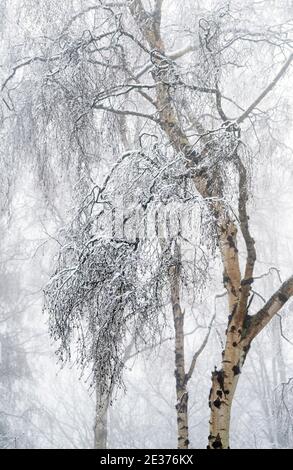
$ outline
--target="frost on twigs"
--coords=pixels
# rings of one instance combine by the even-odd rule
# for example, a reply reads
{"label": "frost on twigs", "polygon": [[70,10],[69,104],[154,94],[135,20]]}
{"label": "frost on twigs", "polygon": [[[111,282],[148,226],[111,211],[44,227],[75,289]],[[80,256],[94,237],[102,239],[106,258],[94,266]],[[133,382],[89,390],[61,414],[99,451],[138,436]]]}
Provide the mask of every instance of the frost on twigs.
{"label": "frost on twigs", "polygon": [[94,379],[107,387],[119,378],[123,364],[121,360],[125,336],[129,327],[133,324],[136,335],[143,335],[142,327],[146,325],[154,331],[157,324],[157,312],[160,307],[157,293],[161,280],[159,273],[159,267],[152,266],[143,259],[133,243],[111,239],[101,239],[89,243],[87,247],[81,240],[77,243],[73,241],[63,248],[60,254],[57,271],[46,291],[46,306],[50,315],[50,331],[53,338],[59,342],[58,353],[62,361],[71,357],[71,342],[76,340],[77,350],[77,360],[83,370],[91,364]]}
{"label": "frost on twigs", "polygon": [[72,222],[60,238],[61,247],[55,272],[45,291],[45,307],[49,314],[51,336],[58,344],[58,354],[61,360],[75,359],[83,371],[91,366],[93,383],[97,380],[105,393],[111,392],[114,384],[121,383],[121,372],[123,368],[123,353],[130,340],[150,345],[159,342],[165,323],[170,301],[169,280],[168,270],[177,262],[174,249],[176,242],[185,248],[180,263],[182,288],[193,294],[205,285],[208,257],[204,247],[197,248],[197,231],[195,226],[190,235],[190,226],[200,224],[197,208],[192,215],[191,211],[198,197],[195,193],[181,155],[165,155],[159,145],[154,145],[147,151],[137,150],[123,154],[106,176],[102,184],[94,186],[80,206]]}

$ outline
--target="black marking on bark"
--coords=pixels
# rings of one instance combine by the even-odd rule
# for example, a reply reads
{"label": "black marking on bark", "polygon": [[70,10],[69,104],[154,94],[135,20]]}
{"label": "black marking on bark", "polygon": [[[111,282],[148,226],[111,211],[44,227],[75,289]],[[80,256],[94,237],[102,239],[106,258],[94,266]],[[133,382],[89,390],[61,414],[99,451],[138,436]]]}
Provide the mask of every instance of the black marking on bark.
{"label": "black marking on bark", "polygon": [[243,358],[243,362],[244,362],[248,352],[250,348],[250,342],[249,344],[243,347],[244,356]]}
{"label": "black marking on bark", "polygon": [[177,411],[179,411],[181,413],[186,414],[187,412],[188,394],[189,393],[184,392],[180,399],[180,402],[177,403],[175,407]]}
{"label": "black marking on bark", "polygon": [[198,175],[196,176],[203,177],[204,177],[207,170],[207,169],[208,168],[204,167],[200,169],[199,169],[196,174]]}
{"label": "black marking on bark", "polygon": [[222,449],[223,447],[221,439],[219,434],[217,434],[217,435],[214,442],[212,443],[212,447],[215,449]]}
{"label": "black marking on bark", "polygon": [[279,298],[280,302],[285,303],[288,301],[288,297],[284,294],[281,292],[279,292],[278,296],[278,300]]}
{"label": "black marking on bark", "polygon": [[234,347],[238,346],[237,345],[237,342],[233,342],[232,345]]}
{"label": "black marking on bark", "polygon": [[184,384],[184,376],[183,379],[176,368],[174,372],[174,373],[176,384],[176,388],[178,389],[182,389],[182,388]]}
{"label": "black marking on bark", "polygon": [[[232,293],[235,298],[236,296],[236,290],[234,286],[232,285],[231,289],[231,293]],[[232,317],[234,313],[236,313],[232,311]],[[235,304],[234,306],[233,309],[234,310],[235,306],[237,308]]]}
{"label": "black marking on bark", "polygon": [[237,364],[238,365],[234,365],[232,368],[233,374],[234,372],[234,376],[239,375],[241,372],[239,365]]}
{"label": "black marking on bark", "polygon": [[243,348],[244,353],[247,354],[250,348],[250,343],[245,346]]}
{"label": "black marking on bark", "polygon": [[246,313],[247,315],[249,310],[255,295],[255,294],[254,292],[249,300],[246,311]]}
{"label": "black marking on bark", "polygon": [[176,410],[183,414],[185,414],[187,411],[187,404],[185,403],[179,403],[181,404],[176,404]]}
{"label": "black marking on bark", "polygon": [[217,390],[217,392],[216,392],[218,397],[221,398],[222,398],[223,394],[223,391],[221,390]]}
{"label": "black marking on bark", "polygon": [[234,249],[235,253],[238,253],[238,250],[236,246],[232,235],[228,235],[227,238],[227,242],[228,240],[229,247]]}
{"label": "black marking on bark", "polygon": [[247,313],[244,319],[243,325],[243,329],[241,335],[242,338],[244,338],[251,324],[252,318],[253,317],[248,314]]}
{"label": "black marking on bark", "polygon": [[223,390],[224,392],[224,371],[222,370],[218,371],[217,370],[216,377],[222,391]]}
{"label": "black marking on bark", "polygon": [[245,279],[241,280],[241,286],[250,285],[254,282],[254,278],[247,278],[249,279]]}
{"label": "black marking on bark", "polygon": [[217,399],[213,401],[213,405],[217,408],[219,409],[220,408],[222,403],[220,399],[218,397]]}
{"label": "black marking on bark", "polygon": [[[233,307],[231,314],[228,317],[228,325],[229,325],[236,311],[237,307],[236,303]],[[232,291],[233,295],[237,295],[236,294],[234,287],[232,285],[231,293]]]}
{"label": "black marking on bark", "polygon": [[230,279],[227,275],[224,274],[223,277],[223,282],[224,286],[229,283]]}
{"label": "black marking on bark", "polygon": [[248,343],[246,347],[245,345],[243,348],[243,351],[247,354],[250,348],[250,343]]}

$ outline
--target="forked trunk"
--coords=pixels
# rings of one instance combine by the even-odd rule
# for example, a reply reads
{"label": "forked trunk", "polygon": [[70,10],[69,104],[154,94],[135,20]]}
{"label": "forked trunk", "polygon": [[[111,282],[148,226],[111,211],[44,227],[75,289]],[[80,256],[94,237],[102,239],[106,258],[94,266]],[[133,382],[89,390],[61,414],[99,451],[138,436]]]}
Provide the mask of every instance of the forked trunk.
{"label": "forked trunk", "polygon": [[[293,294],[293,275],[288,279],[258,312],[251,317],[248,315],[250,304],[251,285],[254,281],[254,267],[256,256],[253,239],[249,229],[249,217],[247,213],[248,189],[246,169],[238,153],[238,148],[241,144],[239,124],[246,120],[251,112],[272,89],[288,69],[293,59],[292,53],[275,78],[251,105],[235,122],[238,135],[234,137],[238,142],[233,153],[233,159],[238,171],[238,215],[236,224],[225,202],[224,191],[225,184],[221,173],[216,169],[212,173],[210,168],[203,166],[196,171],[192,171],[192,177],[197,191],[207,202],[213,216],[224,270],[224,285],[228,294],[229,312],[229,319],[225,349],[223,353],[222,368],[213,372],[210,399],[211,414],[210,425],[209,448],[228,448],[231,407],[240,372],[251,342],[281,308]],[[152,70],[153,79],[156,84],[156,105],[158,112],[160,126],[167,136],[171,145],[176,152],[184,154],[187,167],[196,170],[197,162],[205,160],[205,150],[200,156],[194,155],[193,147],[178,118],[178,112],[173,103],[173,98],[168,81],[168,74],[165,83],[162,68],[168,73],[169,67],[162,67],[162,58],[165,62],[165,45],[160,33],[162,1],[157,0],[153,16],[146,11],[141,0],[133,0],[127,4],[153,54],[152,62],[154,66]],[[188,444],[187,411],[187,401],[186,384],[190,375],[184,373],[184,348],[180,332],[183,327],[183,313],[180,308],[179,293],[175,281],[172,286],[172,303],[176,336],[176,376],[178,427],[178,435],[179,447],[186,448]],[[241,273],[237,245],[237,226],[239,227],[246,246],[246,260],[244,274]],[[218,113],[226,128],[227,132],[231,133],[231,127],[227,126],[228,120],[222,108],[220,91],[216,87],[215,92]],[[212,153],[210,139],[200,123],[194,118],[193,122],[207,150]],[[161,72],[160,80],[156,79],[159,68]],[[174,278],[179,277],[174,265]]]}

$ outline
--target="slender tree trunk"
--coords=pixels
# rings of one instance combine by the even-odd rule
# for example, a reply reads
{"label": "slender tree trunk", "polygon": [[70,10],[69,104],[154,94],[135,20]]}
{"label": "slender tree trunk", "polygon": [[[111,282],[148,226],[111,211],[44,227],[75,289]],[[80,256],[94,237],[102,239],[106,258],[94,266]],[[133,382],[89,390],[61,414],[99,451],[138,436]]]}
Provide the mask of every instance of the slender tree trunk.
{"label": "slender tree trunk", "polygon": [[[96,385],[96,409],[94,429],[94,449],[106,449],[107,447],[109,418],[109,408],[113,391],[113,385],[109,389],[101,386],[98,382]],[[123,363],[126,363],[131,356],[131,351],[133,347],[134,343],[133,337],[125,349],[123,357]]]}
{"label": "slender tree trunk", "polygon": [[180,303],[180,254],[178,245],[176,243],[175,254],[175,264],[171,267],[169,271],[171,291],[171,297],[175,334],[175,372],[177,405],[176,403],[177,419],[178,447],[180,449],[187,449],[189,444],[188,433],[188,398],[187,383],[185,369],[184,333],[184,311],[182,311]]}
{"label": "slender tree trunk", "polygon": [[107,449],[108,425],[108,417],[109,397],[104,395],[100,389],[99,384],[97,384],[96,389],[96,410],[94,430],[94,449]]}

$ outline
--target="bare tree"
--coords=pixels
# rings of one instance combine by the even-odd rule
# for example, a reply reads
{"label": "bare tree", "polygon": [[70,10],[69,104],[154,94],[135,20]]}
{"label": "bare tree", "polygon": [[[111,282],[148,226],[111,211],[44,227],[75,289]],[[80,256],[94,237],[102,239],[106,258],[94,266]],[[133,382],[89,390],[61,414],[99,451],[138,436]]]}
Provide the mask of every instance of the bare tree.
{"label": "bare tree", "polygon": [[[196,202],[208,212],[208,229],[205,237],[217,245],[223,268],[223,283],[228,295],[228,317],[225,346],[220,370],[214,369],[212,376],[209,448],[228,448],[231,408],[240,373],[252,341],[281,309],[293,293],[293,277],[288,278],[270,298],[259,311],[250,316],[252,284],[255,280],[256,249],[249,225],[250,171],[252,157],[253,131],[264,140],[264,135],[257,127],[259,122],[270,123],[271,97],[278,89],[292,62],[292,22],[273,23],[265,12],[262,18],[252,2],[241,10],[237,1],[219,3],[210,11],[191,11],[189,27],[185,27],[186,16],[178,20],[179,35],[175,50],[171,51],[173,34],[163,22],[169,2],[154,1],[150,12],[141,0],[129,0],[124,4],[105,1],[81,10],[68,21],[57,38],[51,38],[41,52],[16,63],[2,84],[3,104],[8,114],[16,103],[11,85],[20,73],[30,67],[39,69],[41,89],[66,102],[74,120],[74,136],[83,126],[103,118],[115,126],[118,118],[125,117],[132,132],[138,134],[139,148],[125,154],[117,160],[115,168],[127,160],[134,166],[146,149],[141,135],[155,136],[156,145],[151,148],[157,159],[157,148],[163,148],[157,174],[152,174],[151,190],[166,172],[162,166],[163,157],[169,159],[168,167],[177,169],[178,185],[183,192],[187,184],[186,200]],[[56,318],[53,333],[67,352],[73,324],[78,325],[78,338],[84,344],[83,321],[81,317],[87,305],[93,302],[92,289],[99,289],[98,298],[101,324],[93,322],[93,313],[87,310],[91,334],[95,339],[80,355],[81,362],[94,357],[102,382],[118,377],[121,367],[116,347],[123,344],[125,321],[139,311],[152,329],[158,325],[155,313],[165,304],[165,283],[161,288],[160,297],[156,295],[162,269],[171,282],[175,322],[182,326],[182,311],[178,299],[178,264],[149,266],[147,257],[142,257],[136,239],[130,242],[111,239],[106,242],[93,238],[91,228],[99,218],[92,215],[91,211],[107,193],[105,186],[95,187],[82,205],[76,227],[70,234],[71,240],[61,251],[59,271],[52,281],[54,285],[48,307]],[[251,66],[255,71],[252,101],[243,98],[239,89],[243,86],[239,70]],[[76,26],[87,14],[93,22],[91,28],[82,31]],[[138,271],[153,272],[151,280],[142,285]],[[246,252],[245,267],[241,269],[239,247],[242,242]],[[153,199],[152,193],[141,200],[143,209]],[[91,213],[91,226],[82,220],[86,210]],[[237,98],[227,96],[224,90],[231,86]],[[105,286],[113,286],[111,302],[107,302],[109,293]],[[64,306],[60,322],[57,315],[60,303]],[[180,383],[180,401],[184,395],[184,384]],[[94,350],[95,343],[105,351]],[[104,260],[103,270],[99,269],[100,260]],[[119,155],[119,146],[111,145]],[[165,191],[170,190],[168,177]],[[99,11],[99,21],[93,14]],[[113,175],[109,172],[105,182]],[[183,363],[177,367],[184,371]],[[245,94],[250,97],[250,87]]]}

